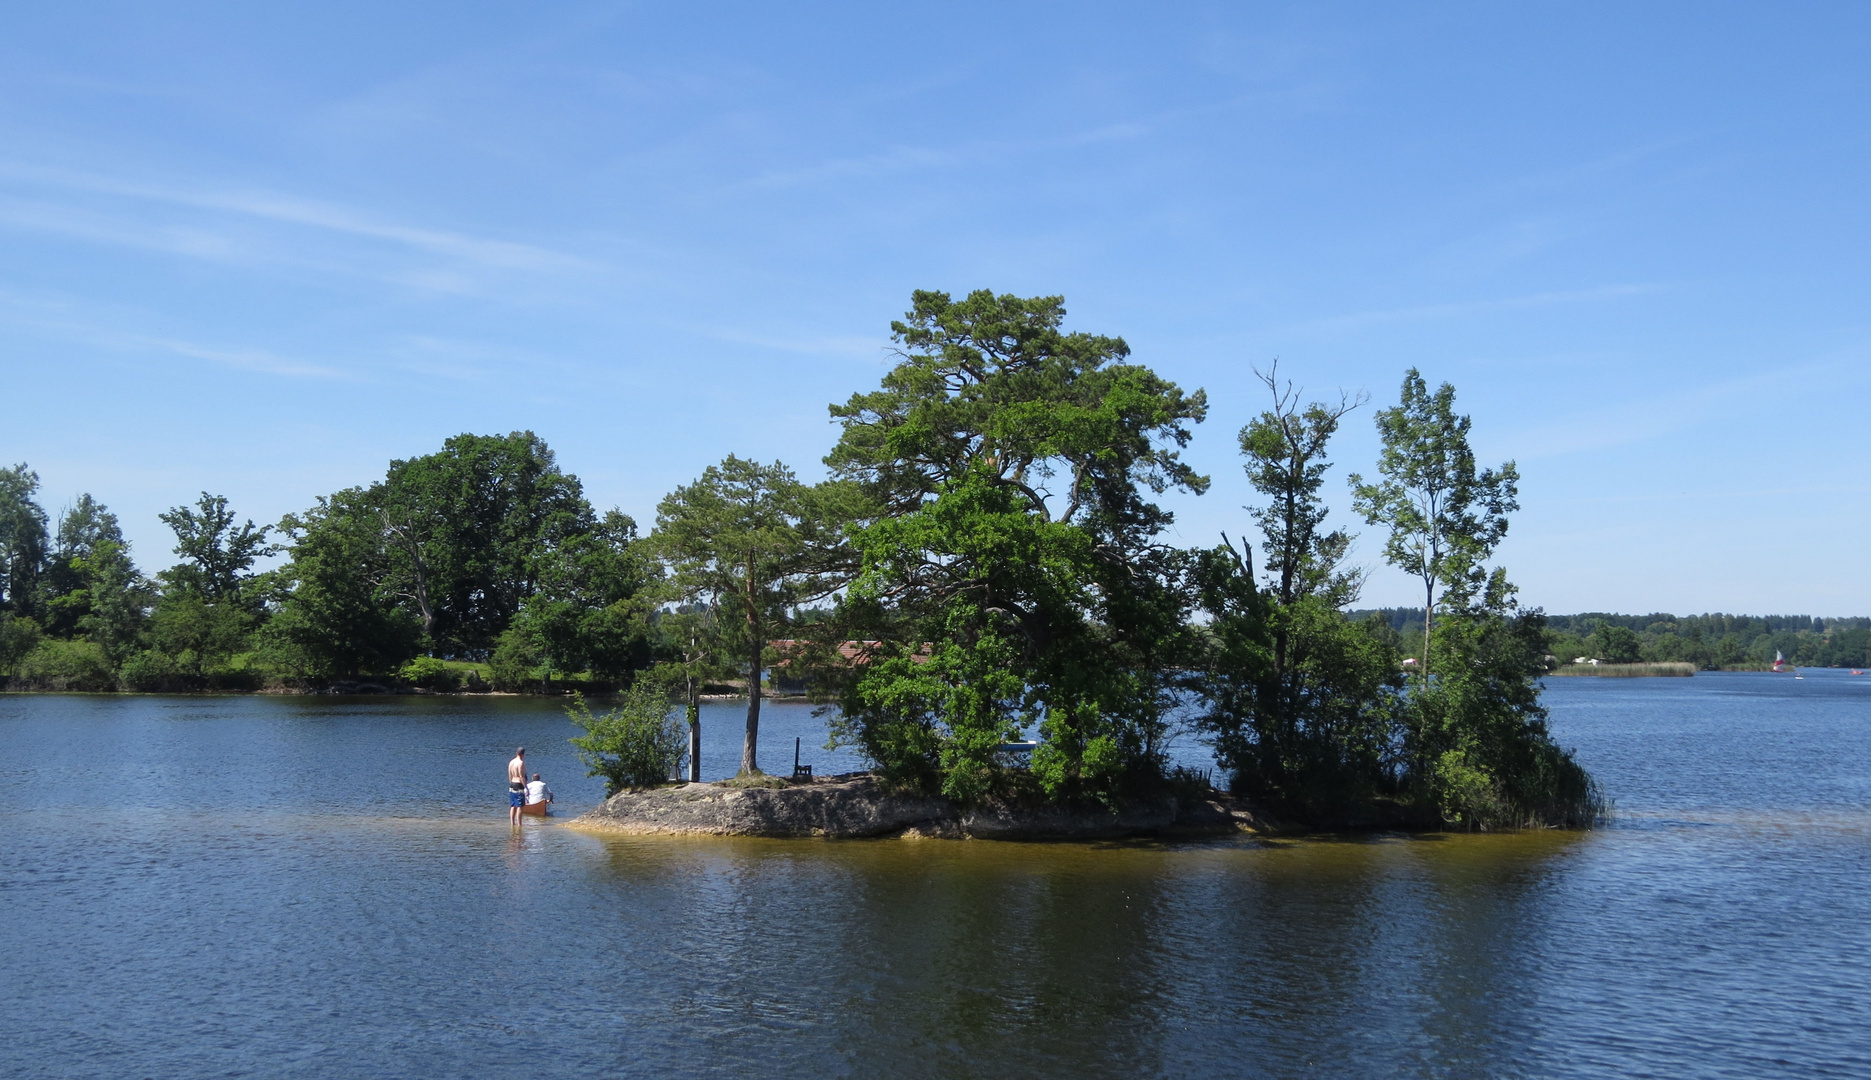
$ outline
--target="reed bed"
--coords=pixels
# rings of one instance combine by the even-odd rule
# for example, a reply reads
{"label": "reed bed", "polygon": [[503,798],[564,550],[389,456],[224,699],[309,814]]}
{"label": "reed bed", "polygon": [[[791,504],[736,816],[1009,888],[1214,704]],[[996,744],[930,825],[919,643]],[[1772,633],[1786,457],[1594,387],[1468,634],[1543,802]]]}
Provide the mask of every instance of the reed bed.
{"label": "reed bed", "polygon": [[1659,662],[1655,663],[1611,664],[1563,664],[1551,674],[1558,676],[1639,677],[1691,677],[1697,672],[1696,665],[1688,662]]}

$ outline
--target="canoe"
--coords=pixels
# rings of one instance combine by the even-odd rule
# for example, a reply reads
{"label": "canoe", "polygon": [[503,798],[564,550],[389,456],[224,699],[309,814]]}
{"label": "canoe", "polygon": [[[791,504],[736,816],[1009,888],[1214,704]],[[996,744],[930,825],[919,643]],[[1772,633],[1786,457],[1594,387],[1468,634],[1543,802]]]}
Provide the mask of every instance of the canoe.
{"label": "canoe", "polygon": [[549,802],[541,802],[522,805],[521,810],[523,815],[542,817],[548,816],[550,804]]}

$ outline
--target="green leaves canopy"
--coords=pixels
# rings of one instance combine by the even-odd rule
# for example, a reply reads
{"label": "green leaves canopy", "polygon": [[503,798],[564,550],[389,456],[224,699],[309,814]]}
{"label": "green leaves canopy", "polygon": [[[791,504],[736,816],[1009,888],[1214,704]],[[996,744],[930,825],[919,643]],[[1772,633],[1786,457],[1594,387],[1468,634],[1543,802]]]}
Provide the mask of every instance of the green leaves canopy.
{"label": "green leaves canopy", "polygon": [[1176,560],[1153,545],[1171,516],[1143,495],[1176,487],[1199,492],[1208,484],[1177,456],[1206,402],[1126,359],[1130,349],[1121,339],[1060,330],[1066,312],[1059,297],[1023,298],[980,290],[957,302],[944,293],[918,291],[906,319],[892,324],[901,360],[878,389],[830,410],[844,430],[827,462],[838,476],[859,484],[878,511],[850,532],[861,568],[846,598],[848,613],[871,613],[878,659],[843,689],[844,730],[900,780],[936,783],[957,799],[979,798],[996,783],[995,748],[1036,720],[1047,736],[1033,773],[1054,794],[1111,797],[1134,767],[1159,765],[1167,691],[1164,658],[1183,643],[1182,594],[1173,584]]}
{"label": "green leaves canopy", "polygon": [[561,471],[551,450],[531,431],[502,436],[461,435],[448,439],[439,453],[391,463],[385,481],[371,489],[370,498],[397,553],[389,584],[413,605],[438,649],[448,655],[486,656],[538,586],[547,562],[561,545],[592,530],[595,519],[577,478]]}
{"label": "green leaves canopy", "polygon": [[1425,644],[1422,669],[1426,685],[1432,665],[1430,642],[1439,586],[1449,585],[1458,591],[1458,599],[1473,595],[1485,587],[1487,574],[1482,565],[1508,530],[1507,514],[1517,510],[1517,473],[1514,463],[1478,472],[1468,440],[1470,418],[1454,414],[1454,387],[1444,382],[1432,396],[1417,369],[1406,372],[1399,405],[1380,411],[1376,417],[1383,448],[1378,467],[1382,480],[1368,484],[1357,473],[1350,476],[1355,508],[1371,524],[1389,528],[1384,552],[1389,562],[1423,582],[1425,591]]}
{"label": "green leaves canopy", "polygon": [[669,572],[664,595],[687,606],[704,606],[717,614],[708,624],[725,652],[739,655],[748,684],[749,702],[741,766],[742,773],[758,772],[757,751],[762,669],[773,632],[787,624],[791,607],[828,590],[826,553],[837,548],[835,526],[826,525],[822,511],[828,494],[807,489],[782,463],[766,465],[731,455],[661,501],[651,545]]}

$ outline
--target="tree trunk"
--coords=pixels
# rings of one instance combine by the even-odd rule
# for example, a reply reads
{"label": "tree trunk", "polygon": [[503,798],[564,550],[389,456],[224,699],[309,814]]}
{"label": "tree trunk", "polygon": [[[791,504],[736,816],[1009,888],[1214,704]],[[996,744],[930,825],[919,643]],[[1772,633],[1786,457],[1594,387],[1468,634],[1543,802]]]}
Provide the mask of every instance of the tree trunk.
{"label": "tree trunk", "polygon": [[740,769],[741,774],[754,774],[759,772],[756,755],[761,694],[760,676],[762,655],[765,642],[756,593],[755,568],[755,553],[750,549],[747,554],[744,598],[749,639],[748,708],[742,758]]}
{"label": "tree trunk", "polygon": [[[758,773],[756,754],[761,696],[761,657],[764,643],[756,633],[751,635],[748,682],[748,692],[749,698],[742,758],[740,770],[743,774]],[[758,630],[757,623],[749,629]]]}
{"label": "tree trunk", "polygon": [[422,557],[420,544],[409,534],[407,528],[392,524],[387,511],[380,511],[380,517],[386,529],[399,543],[410,556],[412,563],[413,591],[411,597],[417,604],[422,622],[422,630],[425,636],[432,633],[435,617],[428,597],[426,565]]}
{"label": "tree trunk", "polygon": [[1431,632],[1433,617],[1433,584],[1427,584],[1424,626],[1425,643],[1421,663],[1424,690],[1428,689],[1430,685],[1430,662]]}
{"label": "tree trunk", "polygon": [[699,680],[690,677],[688,684],[687,720],[689,727],[689,779],[691,783],[699,783],[701,779],[701,724],[699,710]]}

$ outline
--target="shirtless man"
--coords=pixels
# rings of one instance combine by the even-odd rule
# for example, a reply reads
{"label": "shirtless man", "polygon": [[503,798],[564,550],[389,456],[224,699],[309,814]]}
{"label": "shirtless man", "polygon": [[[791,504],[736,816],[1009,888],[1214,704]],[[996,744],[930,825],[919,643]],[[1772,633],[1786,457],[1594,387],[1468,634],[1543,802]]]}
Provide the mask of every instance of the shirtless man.
{"label": "shirtless man", "polygon": [[514,827],[519,827],[521,819],[521,809],[525,800],[525,788],[527,780],[524,756],[524,747],[519,747],[507,766],[507,774],[510,803],[510,824]]}

